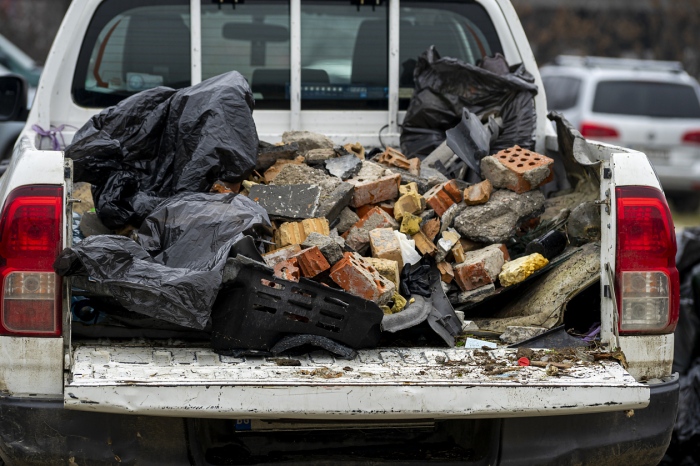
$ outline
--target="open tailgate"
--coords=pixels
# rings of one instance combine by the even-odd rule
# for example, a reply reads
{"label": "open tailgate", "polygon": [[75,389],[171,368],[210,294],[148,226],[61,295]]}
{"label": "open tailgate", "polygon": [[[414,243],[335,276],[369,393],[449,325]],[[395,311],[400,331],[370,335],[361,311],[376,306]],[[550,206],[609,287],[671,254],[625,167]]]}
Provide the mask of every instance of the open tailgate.
{"label": "open tailgate", "polygon": [[[72,369],[66,378],[64,396],[66,408],[78,410],[170,416],[269,419],[414,419],[514,417],[596,412],[642,408],[649,403],[649,387],[637,382],[615,361],[579,362],[555,375],[547,375],[545,368],[517,366],[514,349],[491,350],[394,348],[360,351],[353,361],[335,359],[323,351],[298,358],[235,357],[221,356],[206,348],[182,348],[143,346],[78,346],[74,351]],[[502,372],[512,365],[513,371]]]}

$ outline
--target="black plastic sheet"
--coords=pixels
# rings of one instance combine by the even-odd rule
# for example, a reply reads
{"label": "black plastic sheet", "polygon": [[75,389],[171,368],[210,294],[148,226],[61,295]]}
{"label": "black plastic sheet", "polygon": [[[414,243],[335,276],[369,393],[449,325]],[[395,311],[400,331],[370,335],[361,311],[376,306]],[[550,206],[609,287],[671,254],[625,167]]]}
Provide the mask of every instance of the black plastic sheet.
{"label": "black plastic sheet", "polygon": [[402,152],[408,156],[426,156],[446,139],[446,131],[460,124],[463,109],[467,109],[483,120],[492,114],[502,118],[502,129],[495,141],[491,144],[490,153],[494,153],[517,144],[528,149],[534,149],[536,117],[534,99],[538,91],[533,78],[521,64],[510,67],[508,74],[501,74],[449,57],[441,58],[435,47],[431,47],[420,56],[414,72],[415,90],[405,117],[401,137]]}
{"label": "black plastic sheet", "polygon": [[233,183],[245,180],[255,167],[258,144],[257,132],[252,116],[254,101],[251,91],[244,77],[237,72],[230,72],[207,80],[194,86],[177,91],[164,87],[147,90],[126,99],[117,105],[106,109],[96,115],[76,133],[72,143],[66,150],[66,156],[74,161],[74,181],[85,181],[92,184],[96,210],[101,220],[107,227],[116,230],[128,225],[138,227],[162,199],[184,192],[206,192],[217,179]]}
{"label": "black plastic sheet", "polygon": [[89,237],[78,244],[61,252],[54,265],[58,274],[64,276],[79,275],[105,286],[119,303],[128,310],[182,326],[200,330],[205,327],[222,281],[224,266],[233,246],[247,233],[270,226],[267,214],[258,204],[244,196],[229,194],[182,193],[161,203],[144,222],[138,232],[138,242],[122,236],[100,235]]}

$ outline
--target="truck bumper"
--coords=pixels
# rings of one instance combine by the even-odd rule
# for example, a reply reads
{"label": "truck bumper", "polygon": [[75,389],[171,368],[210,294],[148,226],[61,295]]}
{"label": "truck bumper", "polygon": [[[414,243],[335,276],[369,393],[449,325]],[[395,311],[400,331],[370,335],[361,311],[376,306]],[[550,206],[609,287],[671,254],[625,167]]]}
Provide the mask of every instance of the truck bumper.
{"label": "truck bumper", "polygon": [[[517,418],[450,421],[451,430],[462,432],[450,437],[460,444],[474,444],[463,449],[467,454],[460,458],[444,458],[436,463],[520,465],[613,464],[657,465],[670,441],[678,405],[679,378],[675,375],[651,387],[651,401],[646,409],[588,414]],[[7,464],[37,465],[62,464],[208,464],[206,448],[195,433],[207,420],[86,412],[63,409],[63,400],[31,400],[0,397],[0,455]],[[354,437],[332,434],[340,451],[336,455],[329,441],[304,453],[299,446],[299,441],[312,443],[323,436],[312,432],[284,433],[231,433],[236,442],[235,456],[246,464],[273,462],[279,464],[280,457],[266,458],[265,453],[271,451],[279,453],[285,444],[294,446],[295,451],[285,456],[284,464],[331,464],[337,461],[346,464],[375,464],[387,460],[386,451],[377,446],[379,432],[355,430]],[[348,455],[348,442],[352,443],[352,451],[362,452],[362,445],[356,440],[363,435],[367,436],[368,454]],[[405,463],[425,464],[426,458],[417,449],[416,458],[405,457]],[[398,442],[412,443],[417,441],[415,437],[398,437]],[[396,446],[397,438],[393,428],[391,445]],[[256,446],[264,445],[263,449],[256,453]],[[395,457],[387,461],[397,465]],[[375,458],[370,451],[378,452]]]}

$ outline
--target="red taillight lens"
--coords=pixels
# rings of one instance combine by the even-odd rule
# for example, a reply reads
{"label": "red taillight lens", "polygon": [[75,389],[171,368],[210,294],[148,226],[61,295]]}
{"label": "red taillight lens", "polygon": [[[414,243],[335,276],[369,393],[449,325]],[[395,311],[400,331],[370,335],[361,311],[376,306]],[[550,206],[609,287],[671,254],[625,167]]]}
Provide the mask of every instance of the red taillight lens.
{"label": "red taillight lens", "polygon": [[619,330],[621,334],[649,333],[656,334],[673,332],[677,323],[679,314],[679,294],[680,290],[679,277],[675,264],[676,244],[674,227],[669,209],[663,193],[656,188],[637,186],[616,187],[617,217],[616,285],[619,315]]}
{"label": "red taillight lens", "polygon": [[614,128],[595,123],[587,122],[583,122],[581,126],[581,133],[583,137],[588,138],[619,138],[619,132]]}
{"label": "red taillight lens", "polygon": [[696,130],[694,131],[690,131],[684,134],[682,138],[682,142],[687,143],[691,143],[700,144],[700,130]]}
{"label": "red taillight lens", "polygon": [[60,280],[53,270],[52,265],[61,247],[61,237],[63,188],[59,186],[26,186],[15,189],[8,197],[0,219],[0,300],[0,335],[46,336],[59,336],[61,332],[61,303]]}

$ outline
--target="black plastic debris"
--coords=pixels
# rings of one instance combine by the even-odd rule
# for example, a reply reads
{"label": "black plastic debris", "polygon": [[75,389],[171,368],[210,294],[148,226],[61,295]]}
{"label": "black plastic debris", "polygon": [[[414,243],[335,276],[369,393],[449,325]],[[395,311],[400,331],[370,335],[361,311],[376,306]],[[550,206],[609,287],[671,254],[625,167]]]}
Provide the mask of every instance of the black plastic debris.
{"label": "black plastic debris", "polygon": [[563,232],[556,230],[552,230],[528,243],[525,249],[525,254],[530,255],[528,254],[538,253],[545,257],[547,260],[551,260],[563,252],[567,245],[567,236]]}
{"label": "black plastic debris", "polygon": [[481,159],[489,154],[489,147],[491,138],[491,134],[487,128],[481,123],[476,115],[470,112],[465,107],[460,123],[452,129],[446,131],[446,139],[447,145],[461,160],[465,162],[470,169],[480,176],[480,163]]}
{"label": "black plastic debris", "polygon": [[116,230],[128,225],[138,227],[145,218],[164,199],[181,192],[207,192],[217,179],[233,183],[245,180],[255,167],[258,145],[257,131],[252,116],[254,104],[252,93],[244,77],[237,72],[230,72],[207,80],[194,86],[177,91],[163,87],[154,88],[132,96],[96,115],[76,133],[72,143],[66,150],[66,156],[74,161],[74,181],[85,181],[92,184],[96,210],[103,223],[110,229]]}
{"label": "black plastic debris", "polygon": [[212,347],[220,353],[238,349],[270,351],[284,337],[290,335],[315,335],[325,337],[355,349],[376,347],[380,337],[380,325],[383,313],[376,303],[304,278],[297,282],[288,281],[274,276],[272,269],[261,263],[240,256],[228,261],[224,275],[225,286],[219,294],[212,316]]}
{"label": "black plastic debris", "polygon": [[[502,129],[490,148],[491,154],[516,145],[534,150],[536,118],[534,100],[537,90],[533,77],[520,65],[511,66],[508,73],[504,75],[449,57],[441,58],[435,47],[430,47],[418,60],[414,73],[415,90],[405,117],[401,137],[402,152],[408,156],[427,156],[446,139],[446,131],[459,125],[464,108],[485,120],[490,115],[498,115],[502,121]],[[492,66],[488,63],[489,69],[499,69]]]}
{"label": "black plastic debris", "polygon": [[424,258],[416,264],[405,264],[400,274],[400,292],[403,297],[408,298],[414,295],[422,296],[427,298],[431,297],[430,276],[431,263],[428,258]]}
{"label": "black plastic debris", "polygon": [[138,242],[122,236],[100,235],[87,238],[74,247],[64,249],[53,266],[59,275],[90,277],[82,282],[87,286],[105,287],[122,306],[131,311],[182,326],[201,330],[205,327],[222,281],[224,266],[232,248],[246,233],[270,226],[267,214],[259,205],[246,197],[233,194],[183,193],[164,201],[144,222],[138,232]]}
{"label": "black plastic debris", "polygon": [[357,354],[354,350],[331,339],[323,336],[315,335],[290,335],[282,338],[271,348],[270,352],[274,355],[288,352],[296,354],[295,349],[300,353],[305,353],[304,348],[310,346],[326,350],[331,353],[340,358],[349,360],[354,359]]}

